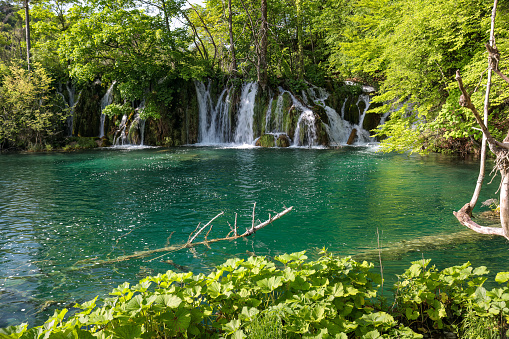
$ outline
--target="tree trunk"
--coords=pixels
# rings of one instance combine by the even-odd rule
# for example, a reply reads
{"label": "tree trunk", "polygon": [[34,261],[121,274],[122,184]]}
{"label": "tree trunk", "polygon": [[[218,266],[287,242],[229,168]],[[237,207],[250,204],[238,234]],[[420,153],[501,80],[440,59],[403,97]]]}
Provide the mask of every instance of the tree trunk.
{"label": "tree trunk", "polygon": [[228,0],[228,4],[229,18],[228,17],[229,28],[230,48],[232,61],[231,62],[231,72],[236,75],[237,73],[237,67],[235,49],[234,41],[233,37],[233,33],[232,12],[232,0]]}
{"label": "tree trunk", "polygon": [[26,43],[27,61],[28,71],[30,71],[30,52],[31,48],[30,29],[29,8],[29,4],[28,0],[24,0],[25,15],[25,19],[26,39]]}
{"label": "tree trunk", "polygon": [[[508,238],[509,234],[509,168],[501,171],[502,180],[501,178],[500,197],[500,220],[502,228],[504,231],[505,237]],[[502,152],[506,154],[506,152]]]}
{"label": "tree trunk", "polygon": [[214,39],[207,26],[205,22],[200,14],[196,8],[188,1],[187,0],[188,3],[194,11],[202,23],[205,30],[210,38],[210,42],[211,42],[214,48],[214,57],[212,61],[212,70],[214,69],[215,59],[216,61],[217,55],[217,50],[218,52],[217,46]]}
{"label": "tree trunk", "polygon": [[261,0],[261,18],[260,41],[260,51],[258,55],[258,81],[264,91],[268,83],[267,66],[267,51],[268,43],[267,34],[268,30],[267,13],[267,0]]}
{"label": "tree trunk", "polygon": [[297,22],[297,29],[298,47],[297,66],[299,78],[302,79],[303,77],[304,62],[303,51],[303,40],[302,17],[302,11],[301,0],[296,0]]}

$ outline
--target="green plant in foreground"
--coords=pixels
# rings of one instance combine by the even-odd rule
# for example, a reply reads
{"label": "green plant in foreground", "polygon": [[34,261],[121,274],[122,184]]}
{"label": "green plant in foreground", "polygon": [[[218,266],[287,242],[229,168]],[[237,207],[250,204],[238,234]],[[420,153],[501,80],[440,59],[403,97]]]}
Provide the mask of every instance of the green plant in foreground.
{"label": "green plant in foreground", "polygon": [[[176,273],[172,271],[143,279],[135,286],[125,283],[115,288],[101,306],[97,306],[97,298],[76,307],[79,311],[67,317],[67,309],[57,312],[41,326],[28,329],[26,324],[0,329],[0,338],[221,338],[422,338],[422,333],[447,330],[469,337],[473,334],[492,339],[505,330],[509,310],[506,306],[509,295],[507,286],[489,291],[483,288],[485,268],[472,269],[469,263],[439,271],[434,267],[428,268],[429,260],[415,262],[399,278],[394,305],[381,310],[376,299],[381,277],[371,271],[373,264],[365,262],[359,263],[347,258],[338,258],[325,253],[315,261],[307,261],[304,252],[277,256],[274,263],[262,257],[252,257],[246,260],[230,259],[209,274]],[[509,280],[509,273],[498,273],[496,281],[503,284]],[[486,320],[481,323],[477,318]]]}

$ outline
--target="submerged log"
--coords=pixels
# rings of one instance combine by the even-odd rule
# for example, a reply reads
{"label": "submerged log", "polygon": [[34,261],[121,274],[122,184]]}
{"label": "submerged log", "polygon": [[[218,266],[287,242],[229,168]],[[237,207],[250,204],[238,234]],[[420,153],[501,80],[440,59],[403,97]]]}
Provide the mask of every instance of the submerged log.
{"label": "submerged log", "polygon": [[449,233],[442,233],[434,235],[421,237],[416,239],[408,240],[403,240],[384,247],[370,249],[363,251],[351,256],[354,260],[359,261],[364,260],[373,262],[379,259],[380,251],[383,258],[383,260],[395,260],[408,253],[419,252],[424,252],[434,250],[446,249],[459,244],[474,243],[479,241],[491,239],[485,235],[466,230],[464,231]]}
{"label": "submerged log", "polygon": [[[223,241],[229,241],[247,237],[251,235],[280,218],[292,210],[294,206],[292,206],[273,216],[269,215],[269,219],[255,226],[254,221],[254,207],[253,210],[253,221],[251,227],[247,228],[245,232],[239,235],[237,231],[237,226],[235,222],[235,228],[231,230],[226,237],[212,239],[208,240],[206,234],[204,240],[199,242],[193,242],[200,233],[210,225],[216,219],[225,213],[222,212],[217,215],[204,226],[198,225],[196,233],[191,233],[187,242],[183,244],[168,246],[151,250],[142,251],[127,255],[120,256],[112,259],[97,260],[97,258],[92,258],[76,262],[74,266],[69,268],[70,271],[75,271],[100,266],[112,264],[133,259],[145,258],[158,253],[165,252],[169,253],[202,245],[207,246],[213,243]],[[157,257],[150,260],[150,261],[161,258]]]}
{"label": "submerged log", "polygon": [[357,135],[357,129],[354,128],[351,133],[348,139],[347,144],[348,145],[352,145],[354,142],[355,138]]}

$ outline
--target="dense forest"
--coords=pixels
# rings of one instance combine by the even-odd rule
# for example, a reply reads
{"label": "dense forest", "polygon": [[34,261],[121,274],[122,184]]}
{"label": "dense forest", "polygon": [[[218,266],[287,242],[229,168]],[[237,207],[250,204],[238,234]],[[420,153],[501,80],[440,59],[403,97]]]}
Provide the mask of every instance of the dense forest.
{"label": "dense forest", "polygon": [[[143,102],[140,118],[146,120],[156,135],[149,143],[163,145],[178,145],[184,139],[170,130],[179,123],[181,104],[189,95],[185,93],[192,81],[209,79],[232,86],[256,80],[262,92],[282,87],[297,94],[311,85],[325,87],[348,80],[376,88],[370,112],[378,115],[390,113],[390,118],[374,131],[386,150],[477,152],[482,134],[477,128],[473,114],[459,105],[460,92],[454,77],[458,68],[475,105],[482,107],[487,65],[486,43],[489,37],[492,2],[485,0],[395,0],[210,0],[201,5],[178,0],[2,1],[0,7],[0,149],[50,149],[70,143],[73,137],[109,134],[90,129],[90,114],[80,116],[79,112],[101,110],[100,101],[111,85],[115,84],[113,103],[104,112],[109,118],[110,129],[122,123],[119,117],[134,110]],[[494,78],[491,94],[490,127],[493,136],[501,140],[509,128],[508,109],[509,90],[502,79]],[[497,46],[501,54],[500,69],[504,71],[509,45],[509,4],[500,3],[496,23]]]}

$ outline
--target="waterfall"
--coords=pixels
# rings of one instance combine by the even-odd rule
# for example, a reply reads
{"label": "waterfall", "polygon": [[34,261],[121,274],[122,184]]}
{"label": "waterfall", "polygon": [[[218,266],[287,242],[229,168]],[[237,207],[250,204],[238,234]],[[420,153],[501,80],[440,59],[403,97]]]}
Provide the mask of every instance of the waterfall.
{"label": "waterfall", "polygon": [[[68,120],[67,118],[68,131],[68,135],[72,137],[73,127],[73,123],[75,104],[75,88],[72,84],[70,88],[68,84],[66,84],[66,88],[68,93],[69,99],[69,104],[70,112]],[[79,98],[81,94],[81,92],[80,91]]]}
{"label": "waterfall", "polygon": [[[345,119],[345,110],[348,98],[343,102],[340,115],[339,113],[325,103],[329,96],[326,90],[322,88],[311,86],[308,91],[309,96],[314,103],[323,107],[328,117],[329,123],[324,125],[329,137],[330,145],[342,145],[355,141],[356,144],[366,144],[374,141],[374,138],[370,136],[369,131],[363,130],[363,124],[365,117],[370,105],[370,96],[366,94],[360,95],[356,103],[359,108],[359,124],[353,124]],[[359,105],[362,101],[365,105],[365,107],[362,111]],[[348,140],[352,137],[356,139]]]}
{"label": "waterfall", "polygon": [[100,125],[100,129],[99,136],[100,138],[104,137],[105,133],[104,130],[105,116],[106,115],[101,112],[105,109],[105,107],[111,104],[113,99],[111,95],[113,88],[117,81],[113,81],[113,82],[101,100],[101,108]]}
{"label": "waterfall", "polygon": [[[360,95],[356,103],[359,108],[359,123],[356,127],[357,129],[358,143],[362,144],[369,143],[369,142],[375,140],[370,135],[369,131],[366,131],[363,127],[364,119],[368,110],[370,106],[370,96],[366,94],[361,94],[363,95]],[[360,102],[364,102],[365,106],[364,110],[361,111],[360,107],[358,106]]]}
{"label": "waterfall", "polygon": [[230,96],[232,87],[223,89],[216,104],[214,106],[210,93],[211,83],[209,82],[206,88],[202,82],[195,81],[195,86],[197,94],[199,110],[199,131],[198,142],[204,144],[217,144],[230,142],[230,117],[229,113],[230,101]]}
{"label": "waterfall", "polygon": [[265,131],[267,134],[270,130],[270,121],[272,112],[272,108],[273,98],[270,98],[268,108],[266,114],[265,127]]}
{"label": "waterfall", "polygon": [[144,138],[145,120],[140,117],[145,107],[145,100],[143,100],[139,106],[135,110],[135,114],[133,120],[129,125],[128,116],[124,114],[118,128],[114,134],[113,143],[114,146],[128,146],[137,145],[144,146]]}
{"label": "waterfall", "polygon": [[80,100],[81,94],[82,91],[79,92],[78,97],[75,101],[75,87],[72,83],[70,87],[67,83],[66,85],[66,89],[68,94],[69,101],[66,100],[64,95],[61,91],[57,89],[57,93],[59,94],[69,110],[69,115],[66,122],[67,126],[67,128],[68,136],[72,136],[73,128],[73,122],[75,107],[76,103]]}
{"label": "waterfall", "polygon": [[234,140],[236,144],[252,144],[254,140],[253,125],[254,117],[254,111],[255,99],[258,89],[258,85],[255,81],[244,85],[242,89],[241,96],[241,101],[239,110],[238,115],[238,120]]}
{"label": "waterfall", "polygon": [[[305,108],[300,115],[296,126],[294,138],[294,146],[305,145],[307,142],[307,146],[316,146],[316,134],[315,119],[313,111],[309,109]],[[301,143],[301,128],[304,134],[302,139],[302,145]]]}
{"label": "waterfall", "polygon": [[117,130],[114,135],[113,144],[116,146],[126,145],[127,143],[127,136],[126,132],[127,124],[127,115],[123,115],[122,119]]}

